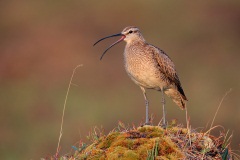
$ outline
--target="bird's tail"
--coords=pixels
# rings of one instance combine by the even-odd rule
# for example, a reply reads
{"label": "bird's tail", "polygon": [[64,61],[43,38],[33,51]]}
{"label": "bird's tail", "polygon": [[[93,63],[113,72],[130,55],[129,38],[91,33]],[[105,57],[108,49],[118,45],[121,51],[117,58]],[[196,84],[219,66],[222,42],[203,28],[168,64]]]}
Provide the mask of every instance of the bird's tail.
{"label": "bird's tail", "polygon": [[173,100],[177,105],[178,106],[182,109],[185,109],[186,105],[187,98],[186,97],[183,92],[183,94],[181,94],[177,89],[173,88],[172,88],[165,90],[165,94]]}

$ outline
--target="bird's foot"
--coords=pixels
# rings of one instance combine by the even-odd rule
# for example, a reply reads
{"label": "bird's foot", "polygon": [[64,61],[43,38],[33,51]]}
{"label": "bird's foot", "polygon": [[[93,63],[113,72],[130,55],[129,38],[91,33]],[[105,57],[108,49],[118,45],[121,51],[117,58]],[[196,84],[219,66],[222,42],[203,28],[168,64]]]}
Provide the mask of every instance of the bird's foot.
{"label": "bird's foot", "polygon": [[163,116],[163,121],[161,125],[162,127],[162,128],[166,129],[167,127],[167,122],[165,118],[165,112]]}
{"label": "bird's foot", "polygon": [[167,127],[167,123],[164,123],[159,125],[164,129],[168,128]]}
{"label": "bird's foot", "polygon": [[144,125],[153,125],[149,122],[145,122]]}
{"label": "bird's foot", "polygon": [[146,126],[152,126],[152,123],[150,122],[146,122],[142,124],[141,127]]}

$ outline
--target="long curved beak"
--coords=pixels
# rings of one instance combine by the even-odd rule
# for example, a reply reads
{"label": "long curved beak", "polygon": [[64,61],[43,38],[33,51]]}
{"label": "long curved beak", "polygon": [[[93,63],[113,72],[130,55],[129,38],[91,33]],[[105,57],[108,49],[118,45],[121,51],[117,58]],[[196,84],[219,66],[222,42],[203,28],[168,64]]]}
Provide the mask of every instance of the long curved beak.
{"label": "long curved beak", "polygon": [[100,58],[101,61],[103,57],[107,51],[115,45],[124,40],[125,37],[126,36],[120,33],[118,34],[116,34],[105,37],[99,40],[95,43],[94,43],[93,47],[94,46],[101,41],[105,39],[117,36],[122,36],[119,40],[115,42],[106,49],[103,53]]}

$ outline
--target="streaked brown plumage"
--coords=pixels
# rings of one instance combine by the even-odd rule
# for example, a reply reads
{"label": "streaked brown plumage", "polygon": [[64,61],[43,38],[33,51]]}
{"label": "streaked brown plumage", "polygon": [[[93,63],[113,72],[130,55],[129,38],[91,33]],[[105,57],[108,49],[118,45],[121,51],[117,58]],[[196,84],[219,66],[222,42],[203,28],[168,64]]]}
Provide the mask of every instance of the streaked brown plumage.
{"label": "streaked brown plumage", "polygon": [[163,114],[163,122],[164,126],[166,125],[165,118],[165,107],[164,109],[165,100],[163,94],[164,93],[172,99],[181,109],[185,109],[187,99],[181,86],[181,84],[174,65],[172,61],[164,51],[154,46],[147,43],[143,37],[139,29],[133,26],[129,26],[124,29],[121,33],[103,38],[98,41],[94,45],[104,39],[116,36],[122,36],[122,38],[113,44],[103,53],[102,58],[105,53],[113,46],[123,40],[127,43],[125,47],[124,54],[124,62],[126,71],[130,78],[138,85],[139,85],[143,92],[146,104],[146,124],[150,123],[149,122],[148,115],[148,101],[146,96],[145,89],[154,89],[162,92]]}

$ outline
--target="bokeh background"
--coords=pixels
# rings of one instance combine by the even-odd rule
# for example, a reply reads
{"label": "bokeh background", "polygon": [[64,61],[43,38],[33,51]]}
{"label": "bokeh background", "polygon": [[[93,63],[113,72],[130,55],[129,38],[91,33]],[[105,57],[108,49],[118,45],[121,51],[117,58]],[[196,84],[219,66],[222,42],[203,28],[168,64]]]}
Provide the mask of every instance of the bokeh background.
{"label": "bokeh background", "polygon": [[[38,159],[54,154],[57,146],[63,106],[68,85],[73,69],[80,64],[84,64],[75,73],[69,94],[65,114],[60,154],[69,153],[72,145],[76,145],[81,140],[87,142],[86,137],[94,126],[103,127],[106,134],[116,126],[119,120],[126,124],[137,125],[144,121],[145,110],[143,96],[140,88],[130,80],[124,70],[123,63],[123,56],[124,42],[114,47],[107,53],[102,61],[98,60],[106,47],[116,40],[115,38],[107,40],[93,47],[93,43],[105,36],[118,33],[127,26],[131,25],[138,26],[148,42],[157,46],[167,52],[175,64],[181,80],[182,85],[189,100],[188,105],[191,126],[199,131],[207,130],[223,95],[232,87],[232,91],[224,100],[215,121],[214,125],[220,125],[234,134],[232,142],[232,148],[239,151],[240,137],[240,108],[239,104],[240,84],[240,0],[189,1],[185,0],[155,1],[124,0],[120,1],[86,1],[78,0],[68,1],[60,0],[56,1],[38,0],[32,1],[28,0],[24,1],[10,0],[0,2],[0,154],[0,159]],[[154,123],[157,124],[161,118],[161,95],[158,91],[147,91],[150,102],[150,112],[154,117]],[[167,120],[176,119],[185,126],[185,113],[178,108],[171,100],[167,98]],[[218,135],[223,129],[218,128],[213,134]]]}

